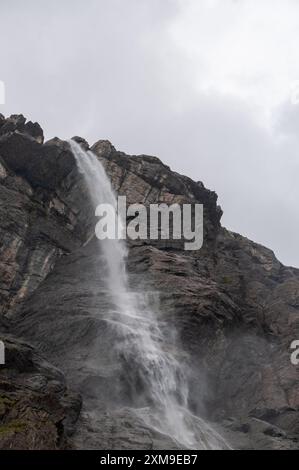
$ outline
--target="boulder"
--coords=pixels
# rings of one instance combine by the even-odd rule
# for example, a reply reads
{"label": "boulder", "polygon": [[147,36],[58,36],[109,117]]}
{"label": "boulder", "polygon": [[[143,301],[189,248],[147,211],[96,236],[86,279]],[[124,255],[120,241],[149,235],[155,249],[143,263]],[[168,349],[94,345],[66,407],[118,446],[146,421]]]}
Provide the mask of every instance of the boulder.
{"label": "boulder", "polygon": [[79,144],[84,149],[82,150],[88,151],[90,149],[89,145],[87,141],[81,137],[77,136],[73,136],[75,137],[72,137],[72,141],[73,140]]}
{"label": "boulder", "polygon": [[26,118],[22,115],[12,115],[5,120],[4,116],[0,115],[0,135],[4,135],[8,133],[19,132],[30,136],[39,143],[42,144],[44,140],[43,130],[38,123],[26,122]]}

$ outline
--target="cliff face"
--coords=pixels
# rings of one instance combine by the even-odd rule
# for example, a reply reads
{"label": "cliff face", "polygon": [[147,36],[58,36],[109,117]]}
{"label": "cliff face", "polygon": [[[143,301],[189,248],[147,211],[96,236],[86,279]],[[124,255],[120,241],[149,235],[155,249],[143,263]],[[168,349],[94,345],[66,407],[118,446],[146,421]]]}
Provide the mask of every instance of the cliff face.
{"label": "cliff face", "polygon": [[[67,143],[55,139],[44,144],[42,131],[38,124],[29,123],[21,116],[0,119],[0,310],[0,337],[7,346],[7,363],[0,371],[0,448],[55,448],[69,445],[100,448],[170,448],[176,445],[145,427],[141,419],[133,412],[124,372],[114,355],[115,334],[105,315],[109,301],[104,290],[100,261],[94,256],[96,241],[92,239],[94,221],[85,187]],[[203,184],[173,172],[156,157],[126,155],[118,151],[107,141],[99,141],[92,148],[105,167],[118,194],[127,196],[128,203],[202,203],[204,207],[204,246],[199,252],[184,251],[179,241],[130,241],[128,262],[131,282],[136,288],[160,292],[160,311],[166,329],[178,331],[179,354],[190,372],[190,406],[194,412],[216,423],[234,448],[297,448],[299,429],[299,411],[298,370],[290,361],[290,343],[299,337],[299,270],[282,266],[271,251],[221,227],[221,210],[217,204],[217,195],[205,188]],[[81,403],[78,392],[82,395],[84,407],[78,422]],[[75,139],[87,148],[88,144],[79,138]]]}

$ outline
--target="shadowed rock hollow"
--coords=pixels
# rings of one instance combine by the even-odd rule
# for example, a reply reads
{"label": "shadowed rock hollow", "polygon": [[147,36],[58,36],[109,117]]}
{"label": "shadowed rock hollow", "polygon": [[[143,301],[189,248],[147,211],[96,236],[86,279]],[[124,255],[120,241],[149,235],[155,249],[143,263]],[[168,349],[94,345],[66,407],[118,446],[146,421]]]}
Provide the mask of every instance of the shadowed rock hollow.
{"label": "shadowed rock hollow", "polygon": [[[0,448],[109,448],[126,449],[177,448],[177,444],[168,437],[148,427],[134,404],[143,397],[132,396],[130,382],[136,379],[137,370],[120,362],[116,355],[118,336],[109,321],[110,301],[105,290],[101,259],[95,255],[97,242],[93,237],[95,222],[82,176],[78,172],[68,144],[56,138],[43,144],[43,132],[38,124],[29,123],[21,116],[0,119],[0,337],[7,346],[7,362],[0,369]],[[299,338],[299,271],[282,265],[271,251],[223,228],[220,222],[222,212],[217,203],[217,195],[191,179],[173,172],[157,158],[144,155],[130,156],[118,151],[106,140],[93,145],[92,150],[103,164],[116,192],[127,197],[128,203],[202,203],[204,207],[204,247],[198,252],[185,251],[179,240],[129,241],[128,268],[133,289],[147,292],[157,312],[167,340],[166,348],[171,348],[187,370],[190,390],[189,405],[191,412],[211,422],[234,448],[294,449],[298,447],[299,423],[298,368],[290,362],[292,340]],[[77,136],[76,140],[87,150],[89,144]]]}

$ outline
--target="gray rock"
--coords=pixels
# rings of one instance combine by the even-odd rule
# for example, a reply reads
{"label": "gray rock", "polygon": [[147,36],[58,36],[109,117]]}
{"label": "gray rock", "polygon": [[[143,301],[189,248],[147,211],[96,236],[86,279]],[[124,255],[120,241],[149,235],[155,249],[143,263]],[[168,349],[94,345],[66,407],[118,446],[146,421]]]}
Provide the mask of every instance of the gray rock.
{"label": "gray rock", "polygon": [[82,146],[82,148],[86,151],[88,151],[90,149],[89,145],[87,141],[81,137],[77,136],[73,136],[75,137],[72,137],[72,141],[73,140]]}
{"label": "gray rock", "polygon": [[34,350],[31,346],[11,336],[0,334],[1,339],[6,345],[6,364],[0,368],[0,449],[14,449],[25,450],[66,448],[68,444],[66,438],[67,433],[72,432],[74,424],[77,420],[81,409],[81,400],[79,396],[72,393],[67,389],[64,378],[61,372],[48,363],[40,356]]}
{"label": "gray rock", "polygon": [[22,115],[11,115],[6,121],[2,114],[0,117],[0,135],[4,135],[10,133],[17,132],[25,134],[31,137],[39,143],[42,144],[44,140],[43,130],[38,123],[26,122],[26,118]]}
{"label": "gray rock", "polygon": [[[19,426],[1,443],[2,447],[31,448],[52,448],[72,446],[91,448],[158,448],[177,445],[164,436],[154,434],[134,412],[133,401],[123,368],[115,354],[116,335],[107,316],[111,307],[103,281],[105,275],[102,262],[94,255],[97,242],[92,238],[95,220],[89,206],[88,193],[67,143],[56,138],[42,145],[19,116],[4,120],[0,117],[0,295],[1,304],[0,331],[4,336],[13,333],[6,370],[0,370],[0,392],[7,399],[18,400],[9,405],[0,426],[12,419],[23,422],[21,392],[26,385],[26,422],[35,422],[27,440],[24,433],[16,437]],[[176,240],[152,242],[148,240],[129,243],[128,265],[131,283],[137,289],[160,292],[160,312],[170,347],[174,347],[170,332],[174,326],[178,333],[176,353],[189,372],[190,406],[193,412],[212,422],[234,448],[292,449],[298,447],[299,399],[298,369],[290,363],[290,343],[299,337],[299,271],[282,265],[269,250],[220,226],[222,211],[217,204],[217,195],[200,183],[173,172],[155,156],[129,156],[117,151],[109,141],[98,141],[92,148],[105,167],[118,194],[127,196],[128,203],[204,203],[204,247],[198,252],[186,252]],[[29,402],[35,403],[35,393],[46,415],[45,423],[40,415],[33,417]],[[80,402],[77,393],[83,396],[84,410],[75,430]],[[87,143],[77,136],[75,140],[87,148]],[[16,336],[26,338],[33,346],[18,340]],[[75,394],[66,387],[64,376]]]}

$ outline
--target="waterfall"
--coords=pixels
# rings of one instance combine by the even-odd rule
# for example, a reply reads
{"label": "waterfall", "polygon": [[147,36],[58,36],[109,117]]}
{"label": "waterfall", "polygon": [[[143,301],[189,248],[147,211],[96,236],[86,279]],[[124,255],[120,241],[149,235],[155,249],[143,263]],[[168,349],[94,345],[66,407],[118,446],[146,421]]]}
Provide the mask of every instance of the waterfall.
{"label": "waterfall", "polygon": [[[130,288],[126,269],[127,247],[123,240],[106,239],[99,242],[99,253],[104,259],[107,270],[106,282],[108,294],[113,304],[113,309],[110,314],[109,320],[116,328],[120,339],[114,347],[117,348],[120,360],[125,362],[129,381],[136,398],[136,410],[146,423],[160,432],[168,435],[184,447],[195,449],[214,449],[227,448],[225,441],[203,420],[192,415],[188,410],[188,383],[182,366],[170,351],[164,349],[166,342],[154,310],[150,306],[146,294],[136,292]],[[85,181],[94,210],[101,203],[110,204],[117,210],[117,201],[109,179],[102,165],[92,151],[85,152],[78,143],[72,140],[69,143],[76,160],[78,169]],[[147,402],[147,413],[140,404],[138,397]]]}

